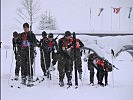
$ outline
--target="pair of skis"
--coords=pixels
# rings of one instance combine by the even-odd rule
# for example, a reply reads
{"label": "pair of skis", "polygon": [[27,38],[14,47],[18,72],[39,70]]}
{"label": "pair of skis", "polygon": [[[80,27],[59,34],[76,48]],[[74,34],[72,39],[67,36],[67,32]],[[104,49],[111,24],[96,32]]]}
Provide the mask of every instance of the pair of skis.
{"label": "pair of skis", "polygon": [[35,86],[40,83],[41,83],[46,79],[43,77],[41,78],[37,77],[36,79],[32,81],[32,84],[27,84],[29,83],[25,84],[21,84],[20,79],[16,80],[15,79],[11,79],[10,87],[13,88],[18,88],[31,87]]}

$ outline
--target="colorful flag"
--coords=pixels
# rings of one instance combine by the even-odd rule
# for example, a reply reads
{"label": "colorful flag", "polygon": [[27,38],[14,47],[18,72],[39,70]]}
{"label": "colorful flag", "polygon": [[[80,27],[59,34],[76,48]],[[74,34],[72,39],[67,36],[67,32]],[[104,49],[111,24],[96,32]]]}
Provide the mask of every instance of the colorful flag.
{"label": "colorful flag", "polygon": [[117,8],[113,8],[115,14],[118,14],[120,11],[121,7]]}
{"label": "colorful flag", "polygon": [[130,19],[132,8],[133,7],[130,7],[129,12],[128,18]]}
{"label": "colorful flag", "polygon": [[98,15],[99,17],[104,9],[103,8],[99,8],[99,13]]}

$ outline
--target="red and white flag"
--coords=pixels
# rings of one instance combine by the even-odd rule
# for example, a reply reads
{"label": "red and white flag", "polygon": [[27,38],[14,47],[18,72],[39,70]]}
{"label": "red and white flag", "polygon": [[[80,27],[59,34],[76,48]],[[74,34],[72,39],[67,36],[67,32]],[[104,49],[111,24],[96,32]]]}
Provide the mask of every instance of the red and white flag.
{"label": "red and white flag", "polygon": [[113,8],[115,14],[118,14],[120,11],[121,7],[117,8]]}

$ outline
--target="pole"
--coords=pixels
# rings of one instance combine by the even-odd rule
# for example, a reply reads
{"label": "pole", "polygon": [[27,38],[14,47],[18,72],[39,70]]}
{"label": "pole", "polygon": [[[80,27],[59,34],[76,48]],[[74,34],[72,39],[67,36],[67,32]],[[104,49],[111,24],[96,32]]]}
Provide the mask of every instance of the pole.
{"label": "pole", "polygon": [[119,13],[119,33],[120,31],[120,11]]}
{"label": "pole", "polygon": [[91,30],[91,7],[90,9],[90,32]]}
{"label": "pole", "polygon": [[113,49],[111,49],[112,59],[112,77],[113,89],[114,87],[114,76],[113,69],[114,71],[113,64],[113,59],[114,53]]}
{"label": "pole", "polygon": [[44,65],[45,67],[46,73],[47,75],[47,68],[45,58],[43,48],[42,51],[41,50],[43,57]]}
{"label": "pole", "polygon": [[112,6],[111,8],[111,33],[112,31]]}
{"label": "pole", "polygon": [[79,87],[78,86],[78,82],[77,71],[76,58],[76,35],[74,31],[73,33],[73,37],[74,49],[74,62],[75,66],[74,64],[75,72],[75,85],[76,87],[75,88]]}
{"label": "pole", "polygon": [[101,24],[102,29],[101,29],[103,32],[103,12],[102,15],[102,26]]}

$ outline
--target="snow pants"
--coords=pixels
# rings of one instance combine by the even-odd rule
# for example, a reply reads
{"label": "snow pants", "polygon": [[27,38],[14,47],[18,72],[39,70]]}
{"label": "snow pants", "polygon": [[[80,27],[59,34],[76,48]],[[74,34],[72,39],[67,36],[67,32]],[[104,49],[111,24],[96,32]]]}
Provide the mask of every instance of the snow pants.
{"label": "snow pants", "polygon": [[34,50],[35,49],[31,48],[29,53],[29,48],[28,47],[26,48],[22,48],[21,51],[21,70],[22,78],[26,78],[26,76],[30,76],[33,77],[33,68],[32,67],[34,59]]}
{"label": "snow pants", "polygon": [[65,76],[65,73],[68,81],[72,79],[72,66],[70,66],[70,59],[63,54],[61,53],[59,54],[58,55],[58,65],[59,77],[59,81],[63,81],[63,80]]}
{"label": "snow pants", "polygon": [[52,64],[55,65],[57,61],[56,55],[53,51],[52,54],[52,58],[50,57],[50,53],[44,50],[40,50],[41,58],[40,57],[41,61],[41,67],[44,74],[46,74],[46,72],[47,72],[49,68],[51,63],[51,59],[53,59]]}
{"label": "snow pants", "polygon": [[21,58],[19,50],[16,55],[15,53],[16,66],[15,69],[15,76],[19,76],[19,73],[21,65]]}

